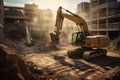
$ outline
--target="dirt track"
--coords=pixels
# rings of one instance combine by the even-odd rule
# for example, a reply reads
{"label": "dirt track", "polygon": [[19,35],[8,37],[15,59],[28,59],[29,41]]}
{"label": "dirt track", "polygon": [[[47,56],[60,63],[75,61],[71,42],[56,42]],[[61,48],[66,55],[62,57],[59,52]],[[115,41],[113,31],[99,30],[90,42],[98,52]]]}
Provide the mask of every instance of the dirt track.
{"label": "dirt track", "polygon": [[106,76],[105,74],[109,71],[110,71],[116,67],[116,66],[120,66],[120,55],[116,54],[117,53],[108,52],[108,55],[105,57],[99,58],[95,58],[88,61],[86,61],[82,59],[79,58],[75,59],[71,59],[66,55],[68,47],[69,48],[73,48],[70,46],[67,47],[65,46],[59,50],[53,50],[40,53],[33,53],[25,54],[21,54],[22,59],[25,63],[27,65],[28,69],[31,73],[35,77],[39,80],[71,80],[81,80],[79,79],[86,80],[104,80],[107,76],[108,78],[110,74]]}

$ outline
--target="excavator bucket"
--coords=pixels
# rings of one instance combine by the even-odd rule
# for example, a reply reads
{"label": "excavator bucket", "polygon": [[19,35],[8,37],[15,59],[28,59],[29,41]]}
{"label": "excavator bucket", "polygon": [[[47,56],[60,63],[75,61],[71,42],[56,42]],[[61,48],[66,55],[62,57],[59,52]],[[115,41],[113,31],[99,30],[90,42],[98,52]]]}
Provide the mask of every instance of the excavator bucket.
{"label": "excavator bucket", "polygon": [[59,44],[59,38],[56,34],[52,33],[50,33],[51,43],[54,44]]}

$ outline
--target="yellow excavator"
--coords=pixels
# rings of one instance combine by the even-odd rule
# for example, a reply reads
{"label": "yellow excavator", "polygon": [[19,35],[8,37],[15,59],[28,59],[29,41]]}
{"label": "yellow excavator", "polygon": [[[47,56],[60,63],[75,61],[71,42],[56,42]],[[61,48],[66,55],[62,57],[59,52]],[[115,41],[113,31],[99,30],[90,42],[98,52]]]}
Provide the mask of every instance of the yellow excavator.
{"label": "yellow excavator", "polygon": [[[81,47],[76,49],[70,50],[68,50],[67,53],[69,57],[72,57],[79,56],[84,59],[89,60],[90,58],[102,56],[106,56],[107,52],[107,50],[102,48],[105,47],[109,46],[109,41],[110,43],[109,37],[106,35],[91,35],[88,29],[88,27],[86,21],[82,18],[76,14],[73,13],[68,10],[65,9],[61,7],[59,7],[57,11],[56,21],[55,26],[55,31],[54,33],[50,33],[52,43],[57,45],[57,44],[61,43],[60,42],[59,38],[60,39],[59,35],[60,35],[62,29],[63,19],[66,18],[76,23],[76,25],[80,27],[81,31],[75,32],[72,34],[72,42],[71,40],[72,45],[80,46]],[[64,12],[62,11],[66,11],[66,13]]]}

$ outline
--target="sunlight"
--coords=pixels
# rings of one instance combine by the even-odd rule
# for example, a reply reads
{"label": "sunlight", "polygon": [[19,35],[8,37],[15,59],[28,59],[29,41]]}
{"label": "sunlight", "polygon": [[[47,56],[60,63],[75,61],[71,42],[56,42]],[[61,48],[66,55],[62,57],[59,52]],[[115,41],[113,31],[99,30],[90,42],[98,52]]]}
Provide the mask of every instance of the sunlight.
{"label": "sunlight", "polygon": [[[36,3],[39,7],[39,9],[48,9],[57,10],[59,6],[61,6],[67,9],[71,10],[75,12],[75,10],[76,6],[69,0],[50,0],[52,1],[44,0],[45,1],[41,0],[34,0],[35,5]],[[32,0],[31,1],[33,2]]]}
{"label": "sunlight", "polygon": [[22,1],[20,2],[22,3],[16,3],[18,2],[13,3],[9,2],[5,2],[5,5],[9,5],[18,6],[24,6],[24,4],[33,4],[34,3],[39,6],[39,9],[46,9],[57,10],[59,6],[65,7],[64,8],[69,10],[73,12],[75,12],[77,6],[76,2],[75,4],[72,0],[24,0]]}

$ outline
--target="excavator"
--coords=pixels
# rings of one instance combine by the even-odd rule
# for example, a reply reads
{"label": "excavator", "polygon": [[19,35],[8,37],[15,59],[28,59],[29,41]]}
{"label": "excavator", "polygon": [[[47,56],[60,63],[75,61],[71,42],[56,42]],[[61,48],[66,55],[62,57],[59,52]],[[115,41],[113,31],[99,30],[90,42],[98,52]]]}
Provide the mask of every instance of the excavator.
{"label": "excavator", "polygon": [[74,32],[72,34],[72,39],[71,44],[75,46],[80,46],[79,48],[70,50],[67,51],[67,55],[71,58],[76,56],[80,56],[82,58],[86,60],[88,60],[92,58],[103,56],[106,56],[107,52],[107,50],[102,48],[109,46],[110,40],[108,36],[106,35],[91,35],[86,22],[83,18],[78,15],[73,13],[68,10],[65,9],[61,7],[59,7],[57,11],[56,20],[55,26],[55,30],[54,33],[50,33],[51,40],[53,44],[57,45],[60,44],[60,35],[62,28],[62,26],[64,18],[66,18],[71,21],[75,23],[76,23],[76,24],[81,30],[82,31]]}

